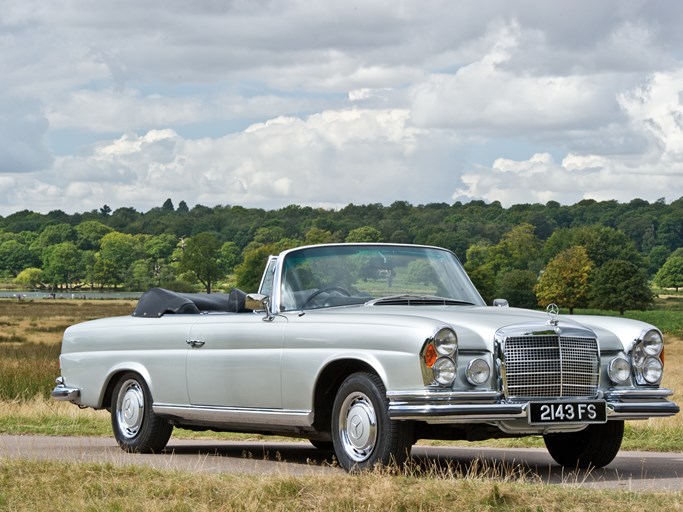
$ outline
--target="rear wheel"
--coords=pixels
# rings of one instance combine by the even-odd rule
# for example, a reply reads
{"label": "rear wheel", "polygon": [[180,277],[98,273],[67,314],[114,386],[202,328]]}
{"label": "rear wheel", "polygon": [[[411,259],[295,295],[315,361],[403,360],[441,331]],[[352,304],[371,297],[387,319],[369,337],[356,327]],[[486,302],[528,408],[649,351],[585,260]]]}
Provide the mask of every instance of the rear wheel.
{"label": "rear wheel", "polygon": [[603,467],[610,463],[616,456],[620,448],[624,431],[624,421],[610,421],[603,424],[593,424],[578,432],[568,433],[546,434],[544,440],[549,453],[558,464],[570,468]]}
{"label": "rear wheel", "polygon": [[155,415],[152,409],[153,401],[148,387],[144,380],[138,374],[130,372],[121,377],[114,389],[112,397],[111,416],[113,432],[120,447],[126,451],[131,452],[147,453],[160,452],[166,445],[172,433],[173,426],[163,419]]}
{"label": "rear wheel", "polygon": [[402,464],[408,457],[413,441],[413,431],[411,422],[392,421],[388,414],[388,402],[385,389],[381,379],[377,375],[365,372],[351,374],[342,384],[335,398],[332,414],[332,436],[335,454],[341,466],[348,471],[370,469],[376,465]]}

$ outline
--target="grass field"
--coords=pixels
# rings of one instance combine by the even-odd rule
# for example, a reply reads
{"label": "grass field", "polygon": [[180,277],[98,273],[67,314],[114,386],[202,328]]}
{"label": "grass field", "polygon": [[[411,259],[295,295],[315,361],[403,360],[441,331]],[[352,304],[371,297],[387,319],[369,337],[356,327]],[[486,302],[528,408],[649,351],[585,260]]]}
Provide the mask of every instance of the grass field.
{"label": "grass field", "polygon": [[[285,476],[192,474],[138,467],[115,467],[111,465],[0,459],[0,511],[68,510],[73,511],[179,511],[264,510],[283,511],[330,510],[334,511],[493,510],[585,511],[599,509],[664,511],[683,510],[683,492],[642,492],[593,490],[581,488],[581,482],[567,482],[577,487],[541,486],[537,480],[510,468],[473,467],[467,473],[451,468],[429,471],[408,469],[400,474],[379,470],[365,475],[306,476]],[[68,325],[92,318],[132,313],[134,301],[41,301],[25,302],[0,299],[0,433],[27,434],[112,436],[107,411],[81,410],[71,404],[53,401],[48,397],[59,371],[57,359],[62,332]],[[622,450],[682,451],[683,443],[683,420],[679,416],[628,423]],[[669,303],[659,311],[647,312],[650,322],[663,327],[667,334],[665,386],[678,390],[683,390],[683,338],[670,334],[683,332],[683,314]],[[222,439],[263,439],[258,435],[198,433],[175,429],[175,437],[218,437]],[[539,437],[518,440],[485,441],[480,444],[491,446],[543,446]],[[673,398],[681,404],[680,391]]]}
{"label": "grass field", "polygon": [[33,512],[37,510],[100,511],[174,511],[178,512],[255,511],[297,511],[378,511],[385,512],[474,510],[479,511],[588,511],[599,510],[669,512],[683,509],[683,494],[679,492],[664,493],[652,492],[593,490],[572,486],[546,486],[522,476],[506,473],[493,477],[475,471],[465,474],[448,470],[414,474],[395,475],[380,471],[358,475],[310,476],[208,474],[194,475],[179,471],[164,471],[141,467],[119,467],[103,464],[79,464],[25,461],[5,461],[0,467],[0,510]]}

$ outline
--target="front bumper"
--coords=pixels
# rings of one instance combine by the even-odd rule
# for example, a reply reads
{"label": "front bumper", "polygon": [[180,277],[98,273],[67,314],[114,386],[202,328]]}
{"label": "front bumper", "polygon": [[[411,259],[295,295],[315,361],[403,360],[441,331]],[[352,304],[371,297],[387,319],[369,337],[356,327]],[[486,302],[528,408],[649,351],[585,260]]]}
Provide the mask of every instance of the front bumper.
{"label": "front bumper", "polygon": [[[415,420],[441,424],[473,422],[491,422],[517,420],[522,420],[528,417],[528,401],[506,401],[502,393],[491,391],[457,392],[437,390],[421,390],[414,392],[388,392],[390,418],[394,420]],[[661,389],[643,389],[611,390],[603,392],[599,399],[606,400],[608,420],[632,420],[672,416],[679,412],[680,407],[665,398],[672,394],[671,390]],[[546,403],[556,400],[560,404],[562,400],[549,397],[541,400]]]}
{"label": "front bumper", "polygon": [[80,396],[80,389],[72,387],[66,386],[62,377],[58,377],[56,380],[57,385],[56,385],[51,394],[51,398],[61,401],[69,401],[77,403]]}

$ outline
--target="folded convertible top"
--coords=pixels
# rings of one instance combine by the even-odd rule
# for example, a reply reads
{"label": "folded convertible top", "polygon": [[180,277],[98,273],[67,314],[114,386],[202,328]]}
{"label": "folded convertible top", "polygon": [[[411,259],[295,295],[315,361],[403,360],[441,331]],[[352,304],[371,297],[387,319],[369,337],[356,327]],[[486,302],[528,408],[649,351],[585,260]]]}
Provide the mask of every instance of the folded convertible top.
{"label": "folded convertible top", "polygon": [[161,288],[152,288],[141,296],[132,316],[145,317],[160,317],[166,314],[197,314],[210,311],[225,312],[244,312],[251,311],[244,307],[246,297],[246,293],[238,289],[234,289],[228,294],[223,293],[209,294],[184,294]]}

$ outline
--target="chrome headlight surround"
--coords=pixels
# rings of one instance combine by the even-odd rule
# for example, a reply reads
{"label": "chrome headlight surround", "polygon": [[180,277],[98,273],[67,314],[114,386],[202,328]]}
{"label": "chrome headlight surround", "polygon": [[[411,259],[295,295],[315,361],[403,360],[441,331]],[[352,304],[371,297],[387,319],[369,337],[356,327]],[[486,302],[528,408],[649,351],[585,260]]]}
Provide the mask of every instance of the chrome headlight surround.
{"label": "chrome headlight surround", "polygon": [[642,333],[636,341],[631,352],[631,362],[633,369],[636,382],[639,385],[658,385],[661,381],[663,375],[664,359],[664,348],[662,334],[657,329],[652,329]]}
{"label": "chrome headlight surround", "polygon": [[457,359],[458,341],[456,333],[450,327],[443,327],[432,336],[426,340],[420,354],[420,358],[423,378],[425,385],[431,386],[450,387],[456,379],[457,373]]}

